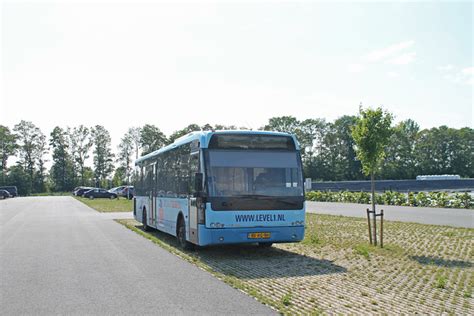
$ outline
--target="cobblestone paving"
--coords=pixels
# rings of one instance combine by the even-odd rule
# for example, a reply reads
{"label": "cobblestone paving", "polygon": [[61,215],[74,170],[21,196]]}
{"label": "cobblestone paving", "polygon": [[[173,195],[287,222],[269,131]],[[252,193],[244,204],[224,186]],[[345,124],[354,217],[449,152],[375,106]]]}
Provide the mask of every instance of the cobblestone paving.
{"label": "cobblestone paving", "polygon": [[[183,254],[176,246],[174,239],[159,232],[151,233],[174,252],[212,272],[225,281],[255,297],[285,314],[365,314],[370,313],[403,314],[473,314],[473,303],[472,292],[474,285],[474,230],[439,226],[392,222],[384,222],[384,249],[367,246],[367,220],[335,216],[307,214],[306,240],[296,244],[279,244],[265,250],[254,246],[238,246],[210,247]],[[120,221],[139,229],[141,224],[128,220]]]}

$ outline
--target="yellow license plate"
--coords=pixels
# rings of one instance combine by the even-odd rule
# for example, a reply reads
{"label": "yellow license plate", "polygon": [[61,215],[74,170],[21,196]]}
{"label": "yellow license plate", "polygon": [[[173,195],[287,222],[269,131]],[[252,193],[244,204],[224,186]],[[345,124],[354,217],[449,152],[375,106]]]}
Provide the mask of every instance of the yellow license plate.
{"label": "yellow license plate", "polygon": [[257,232],[255,233],[248,233],[248,239],[269,239],[271,237],[271,233],[267,232]]}

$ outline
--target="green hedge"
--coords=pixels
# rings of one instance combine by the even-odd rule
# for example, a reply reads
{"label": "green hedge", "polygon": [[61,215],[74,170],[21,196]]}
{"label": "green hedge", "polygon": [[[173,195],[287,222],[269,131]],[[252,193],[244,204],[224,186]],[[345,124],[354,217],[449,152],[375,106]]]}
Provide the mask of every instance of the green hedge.
{"label": "green hedge", "polygon": [[[434,207],[455,208],[474,208],[474,199],[469,193],[458,193],[450,194],[446,192],[431,192],[427,193],[423,192],[416,193],[410,192],[407,194],[399,192],[387,191],[383,193],[376,193],[376,203],[383,205],[414,206]],[[324,191],[311,191],[306,193],[306,199],[311,201],[330,202],[343,202],[350,203],[371,204],[371,194],[367,192],[358,192],[342,191],[338,192]]]}

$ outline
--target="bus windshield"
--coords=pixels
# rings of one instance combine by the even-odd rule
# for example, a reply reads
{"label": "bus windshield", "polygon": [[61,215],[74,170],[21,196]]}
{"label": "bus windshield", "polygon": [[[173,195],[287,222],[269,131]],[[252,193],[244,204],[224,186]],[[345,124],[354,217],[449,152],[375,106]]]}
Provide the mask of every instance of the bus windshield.
{"label": "bus windshield", "polygon": [[298,153],[294,151],[220,150],[208,150],[208,175],[207,179],[209,194],[210,197],[303,197],[303,189],[301,169]]}

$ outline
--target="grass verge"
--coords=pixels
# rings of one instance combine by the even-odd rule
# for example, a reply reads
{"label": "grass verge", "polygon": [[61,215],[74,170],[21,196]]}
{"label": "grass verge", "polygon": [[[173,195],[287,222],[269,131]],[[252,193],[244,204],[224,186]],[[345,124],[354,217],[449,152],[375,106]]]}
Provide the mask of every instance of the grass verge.
{"label": "grass verge", "polygon": [[124,198],[114,199],[97,198],[92,200],[87,198],[79,197],[75,197],[75,199],[100,212],[131,212],[133,209],[133,200],[128,200]]}
{"label": "grass verge", "polygon": [[474,284],[474,230],[439,226],[384,221],[385,249],[368,246],[366,221],[362,219],[325,215],[307,214],[306,236],[303,242],[294,244],[278,244],[265,250],[252,245],[207,247],[191,252],[181,250],[172,236],[156,231],[144,232],[140,223],[133,220],[116,220],[120,223],[169,251],[209,272],[234,287],[243,291],[283,314],[348,314],[367,313],[412,314],[416,313],[431,314],[472,314],[472,291]]}

